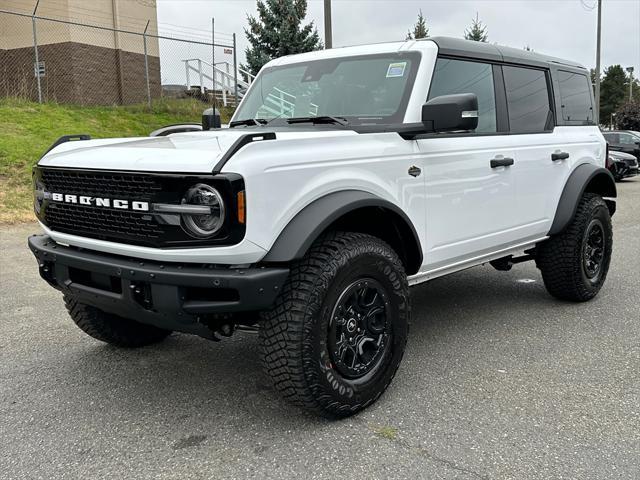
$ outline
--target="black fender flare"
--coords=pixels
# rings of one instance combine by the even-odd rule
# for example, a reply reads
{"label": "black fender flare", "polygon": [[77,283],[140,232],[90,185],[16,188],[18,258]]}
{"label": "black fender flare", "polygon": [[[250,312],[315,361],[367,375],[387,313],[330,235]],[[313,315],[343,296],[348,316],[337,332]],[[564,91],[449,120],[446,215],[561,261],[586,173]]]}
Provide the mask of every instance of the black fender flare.
{"label": "black fender flare", "polygon": [[[606,169],[593,164],[580,164],[569,176],[562,192],[552,225],[548,234],[553,235],[560,233],[567,227],[575,215],[580,200],[584,193],[588,192],[597,193],[604,197],[611,198],[617,197],[617,192],[614,178],[612,174]],[[607,203],[612,216],[615,211],[615,202],[609,200]]]}
{"label": "black fender flare", "polygon": [[264,262],[288,262],[303,257],[313,242],[333,223],[345,214],[364,207],[377,207],[388,210],[402,219],[406,231],[411,232],[413,238],[405,240],[407,243],[414,241],[413,247],[417,249],[415,257],[411,263],[413,268],[408,269],[417,271],[422,263],[422,249],[419,237],[413,224],[405,212],[396,205],[373,194],[358,190],[346,190],[328,194],[312,202],[303,208],[287,225],[281,232],[267,254],[263,259]]}

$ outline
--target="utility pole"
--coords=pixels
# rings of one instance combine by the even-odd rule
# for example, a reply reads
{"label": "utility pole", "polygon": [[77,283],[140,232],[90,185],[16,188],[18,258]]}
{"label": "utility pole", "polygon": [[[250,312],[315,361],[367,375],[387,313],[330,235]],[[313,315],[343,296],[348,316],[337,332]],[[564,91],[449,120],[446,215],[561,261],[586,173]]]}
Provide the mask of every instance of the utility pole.
{"label": "utility pole", "polygon": [[331,0],[324,0],[324,17],[325,39],[325,49],[332,49],[332,27],[331,22],[332,24],[331,17]]}
{"label": "utility pole", "polygon": [[631,103],[632,99],[632,95],[633,77],[634,67],[629,67],[625,69],[627,70],[625,71],[629,72],[629,87],[630,85],[629,94],[629,100]]}
{"label": "utility pole", "polygon": [[601,66],[600,62],[601,48],[601,12],[602,0],[598,0],[597,13],[597,40],[596,63],[595,95],[596,107],[596,121],[599,125],[600,103],[600,84]]}

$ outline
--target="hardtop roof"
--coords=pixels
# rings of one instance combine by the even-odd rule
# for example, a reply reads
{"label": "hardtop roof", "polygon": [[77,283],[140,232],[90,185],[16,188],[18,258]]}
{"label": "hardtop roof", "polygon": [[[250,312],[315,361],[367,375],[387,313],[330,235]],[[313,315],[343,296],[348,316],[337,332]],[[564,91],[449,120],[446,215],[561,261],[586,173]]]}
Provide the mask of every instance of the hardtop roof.
{"label": "hardtop roof", "polygon": [[455,56],[475,58],[508,63],[519,64],[542,67],[552,64],[582,69],[586,68],[579,63],[521,49],[492,44],[449,37],[430,37],[423,40],[432,41],[438,46],[440,54]]}

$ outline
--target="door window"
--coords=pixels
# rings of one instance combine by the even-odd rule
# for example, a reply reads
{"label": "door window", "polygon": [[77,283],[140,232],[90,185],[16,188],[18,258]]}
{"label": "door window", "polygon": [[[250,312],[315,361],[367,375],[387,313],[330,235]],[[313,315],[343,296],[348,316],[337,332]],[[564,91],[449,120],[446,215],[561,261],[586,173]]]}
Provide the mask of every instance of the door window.
{"label": "door window", "polygon": [[635,137],[630,134],[626,133],[620,133],[619,136],[619,143],[622,145],[633,145],[638,141]]}
{"label": "door window", "polygon": [[508,107],[508,114],[511,133],[532,133],[543,132],[547,130],[551,119],[551,108],[547,80],[545,71],[527,68],[504,66],[503,71]]}
{"label": "door window", "polygon": [[478,99],[478,126],[475,132],[496,132],[496,106],[492,64],[441,58],[437,58],[428,99],[432,99],[439,96],[466,93],[474,93]]}
{"label": "door window", "polygon": [[560,88],[560,93],[563,119],[569,121],[593,121],[593,110],[590,91],[591,87],[588,77],[582,74],[558,70],[558,80]]}

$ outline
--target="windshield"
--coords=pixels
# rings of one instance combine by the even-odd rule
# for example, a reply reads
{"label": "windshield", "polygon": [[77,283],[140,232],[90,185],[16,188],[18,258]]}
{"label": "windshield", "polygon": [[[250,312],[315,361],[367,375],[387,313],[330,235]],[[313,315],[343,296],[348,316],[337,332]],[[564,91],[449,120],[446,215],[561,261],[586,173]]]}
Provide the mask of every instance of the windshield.
{"label": "windshield", "polygon": [[287,118],[333,116],[345,118],[351,125],[402,123],[419,61],[419,52],[403,52],[319,60],[268,68],[262,71],[234,117],[234,121],[253,119],[274,120],[274,123],[286,123]]}

